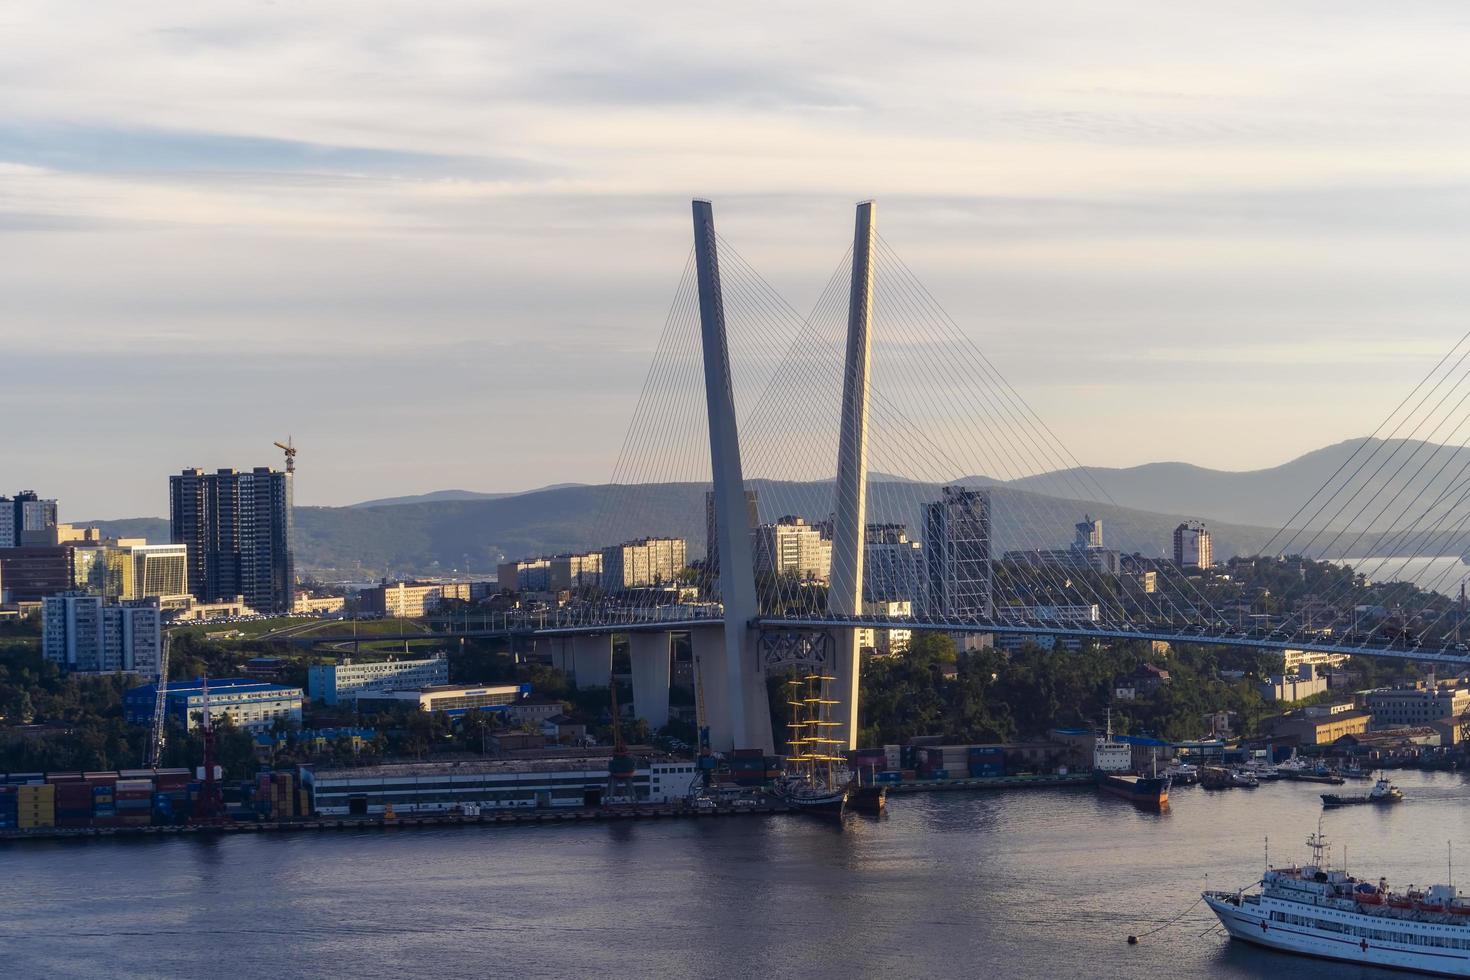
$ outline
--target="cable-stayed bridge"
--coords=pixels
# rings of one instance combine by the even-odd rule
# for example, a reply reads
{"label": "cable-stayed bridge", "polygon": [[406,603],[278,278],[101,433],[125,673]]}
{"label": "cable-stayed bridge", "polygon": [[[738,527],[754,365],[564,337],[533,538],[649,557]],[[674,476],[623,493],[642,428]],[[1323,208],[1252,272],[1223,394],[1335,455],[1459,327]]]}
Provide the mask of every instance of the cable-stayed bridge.
{"label": "cable-stayed bridge", "polygon": [[[692,642],[700,719],[715,749],[773,748],[766,677],[816,667],[836,677],[837,734],[855,746],[862,651],[879,637],[934,630],[983,637],[1043,636],[1085,643],[1136,640],[1393,657],[1451,665],[1470,661],[1460,637],[1463,604],[1417,592],[1394,610],[1359,604],[1366,580],[1392,580],[1417,558],[1462,552],[1470,535],[1470,456],[1453,450],[1470,418],[1470,337],[1468,333],[1379,427],[1260,550],[1275,557],[1212,574],[1209,538],[1182,521],[1172,542],[1129,540],[1128,529],[1103,529],[1085,510],[1111,498],[879,235],[873,202],[858,204],[853,240],[809,314],[799,314],[716,232],[711,204],[693,202],[693,244],[596,525],[597,552],[559,557],[573,600],[562,608],[462,627],[459,636],[530,632],[550,643],[555,661],[576,675],[602,684],[610,671],[613,633],[629,636],[638,712],[656,725],[666,719],[672,635],[687,631]],[[688,523],[641,488],[661,481],[706,485],[704,556],[671,530]],[[1360,554],[1390,555],[1327,568],[1295,557]],[[1022,479],[1041,493],[1014,493],[1005,484]],[[1301,577],[1281,592],[1282,570]]]}

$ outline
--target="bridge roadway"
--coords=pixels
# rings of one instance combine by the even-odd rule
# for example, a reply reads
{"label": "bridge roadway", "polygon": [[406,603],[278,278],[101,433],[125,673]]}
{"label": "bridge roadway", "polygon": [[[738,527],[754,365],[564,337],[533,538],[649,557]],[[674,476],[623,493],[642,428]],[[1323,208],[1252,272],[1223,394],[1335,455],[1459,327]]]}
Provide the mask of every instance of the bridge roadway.
{"label": "bridge roadway", "polygon": [[[836,628],[898,629],[938,632],[991,633],[1094,639],[1139,640],[1202,644],[1271,651],[1287,648],[1302,651],[1377,657],[1459,666],[1470,664],[1470,648],[1340,644],[1302,638],[1277,638],[1239,633],[1207,633],[1204,627],[1142,627],[1107,625],[982,622],[971,620],[922,620],[878,617],[824,618],[817,617],[785,618],[774,617],[757,619],[753,624],[763,630],[815,631]],[[326,635],[312,634],[283,637],[290,642],[310,645],[466,638],[551,637],[637,632],[683,631],[696,626],[723,626],[723,617],[706,615],[589,623],[557,621],[556,616],[501,617],[498,622],[482,619],[482,625],[418,632]]]}

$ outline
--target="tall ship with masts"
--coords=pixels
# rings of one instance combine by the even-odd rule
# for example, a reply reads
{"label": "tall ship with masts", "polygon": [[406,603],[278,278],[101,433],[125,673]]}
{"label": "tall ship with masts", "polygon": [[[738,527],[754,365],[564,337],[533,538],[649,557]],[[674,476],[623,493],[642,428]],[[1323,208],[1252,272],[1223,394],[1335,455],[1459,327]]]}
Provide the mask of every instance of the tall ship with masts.
{"label": "tall ship with masts", "polygon": [[1326,959],[1453,977],[1470,977],[1470,898],[1460,895],[1452,884],[1434,885],[1422,890],[1411,885],[1401,891],[1391,889],[1386,879],[1363,880],[1331,867],[1330,847],[1320,828],[1306,840],[1312,857],[1305,865],[1266,869],[1256,892],[1205,891],[1202,896],[1232,937],[1268,948]]}
{"label": "tall ship with masts", "polygon": [[836,679],[829,675],[813,673],[786,682],[787,703],[791,714],[785,772],[779,786],[779,794],[784,801],[801,812],[840,817],[847,803],[850,779],[843,750],[845,742],[834,735],[841,724],[831,719],[831,709],[838,702],[829,696],[829,685]]}

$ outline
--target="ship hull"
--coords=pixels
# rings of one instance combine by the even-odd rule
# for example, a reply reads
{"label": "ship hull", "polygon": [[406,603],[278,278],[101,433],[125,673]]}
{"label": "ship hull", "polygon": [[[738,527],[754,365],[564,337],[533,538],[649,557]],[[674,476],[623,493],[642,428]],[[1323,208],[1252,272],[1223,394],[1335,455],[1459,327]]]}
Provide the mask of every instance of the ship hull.
{"label": "ship hull", "polygon": [[872,815],[880,814],[884,810],[886,803],[887,786],[878,785],[865,785],[854,787],[849,794],[848,805],[855,811]]}
{"label": "ship hull", "polygon": [[844,792],[814,795],[796,794],[787,794],[784,801],[797,812],[819,817],[839,819],[843,816],[847,803],[848,793]]}
{"label": "ship hull", "polygon": [[1101,791],[1127,800],[1142,807],[1161,808],[1168,803],[1169,779],[1162,777],[1146,777],[1106,774],[1098,774],[1097,785]]}
{"label": "ship hull", "polygon": [[[1259,906],[1238,905],[1217,894],[1205,894],[1204,899],[1232,938],[1272,950],[1317,958],[1447,977],[1470,977],[1470,952],[1446,949],[1412,950],[1397,948],[1391,943],[1356,938],[1340,933],[1329,933],[1286,923],[1268,921]],[[1379,929],[1386,923],[1378,922]]]}

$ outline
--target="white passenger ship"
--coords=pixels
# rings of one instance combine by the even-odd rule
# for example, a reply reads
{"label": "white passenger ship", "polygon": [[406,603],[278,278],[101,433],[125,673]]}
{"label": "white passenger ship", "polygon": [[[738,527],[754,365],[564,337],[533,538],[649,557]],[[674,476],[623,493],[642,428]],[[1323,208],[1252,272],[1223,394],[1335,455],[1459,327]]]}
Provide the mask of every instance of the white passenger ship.
{"label": "white passenger ship", "polygon": [[1402,893],[1391,892],[1383,878],[1375,884],[1352,877],[1344,870],[1331,870],[1323,856],[1329,845],[1319,830],[1308,839],[1313,861],[1306,866],[1266,870],[1259,893],[1208,891],[1202,895],[1233,938],[1274,949],[1322,958],[1452,977],[1470,977],[1470,899],[1459,896],[1452,885],[1435,885],[1422,892],[1411,887]]}

